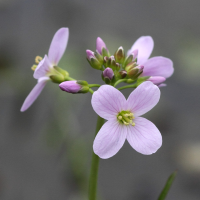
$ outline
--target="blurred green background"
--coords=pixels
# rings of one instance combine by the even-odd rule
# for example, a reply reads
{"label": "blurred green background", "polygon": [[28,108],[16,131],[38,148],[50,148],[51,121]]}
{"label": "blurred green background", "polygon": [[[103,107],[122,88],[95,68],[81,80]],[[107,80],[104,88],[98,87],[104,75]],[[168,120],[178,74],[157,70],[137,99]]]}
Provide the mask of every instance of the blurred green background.
{"label": "blurred green background", "polygon": [[[121,45],[126,51],[130,48],[136,39],[143,35],[152,35],[155,44],[152,56],[160,56],[169,57],[174,62],[175,74],[167,80],[167,87],[161,88],[161,99],[157,106],[144,116],[156,124],[163,136],[163,146],[154,155],[146,156],[138,153],[126,142],[122,149],[113,157],[107,160],[100,160],[98,190],[100,199],[105,200],[115,199],[120,200],[156,200],[170,173],[177,169],[178,174],[167,199],[174,200],[200,200],[200,107],[200,28],[199,24],[200,14],[200,1],[178,0],[174,1],[146,0],[109,0],[94,1],[62,0],[0,0],[0,101],[1,105],[0,124],[0,200],[53,200],[57,199],[80,200],[87,199],[87,184],[95,126],[97,117],[91,106],[91,94],[81,94],[73,95],[62,92],[56,84],[48,83],[35,103],[24,113],[20,112],[21,105],[28,94],[36,83],[31,68],[37,55],[44,56],[47,52],[54,33],[61,27],[69,27],[70,35],[67,49],[59,65],[68,71],[72,77],[94,83],[103,84],[100,71],[92,69],[86,61],[86,49],[95,50],[96,37],[101,37],[105,42],[112,53]],[[131,88],[123,91],[126,97],[130,94]]]}

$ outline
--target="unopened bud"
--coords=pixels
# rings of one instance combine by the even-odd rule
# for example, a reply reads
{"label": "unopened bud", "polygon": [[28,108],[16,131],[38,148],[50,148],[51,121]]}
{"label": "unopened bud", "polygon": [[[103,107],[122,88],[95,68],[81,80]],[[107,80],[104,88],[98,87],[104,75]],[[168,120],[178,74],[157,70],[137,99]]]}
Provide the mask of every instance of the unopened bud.
{"label": "unopened bud", "polygon": [[[81,93],[87,93],[89,89],[89,87],[84,84],[84,85],[79,84],[79,81],[65,81],[60,84],[59,85],[60,89],[69,93],[74,93],[72,94]],[[87,81],[83,81],[81,82],[85,82]]]}
{"label": "unopened bud", "polygon": [[119,72],[120,78],[122,78],[122,79],[126,77],[127,76],[127,72],[124,70],[123,70]]}
{"label": "unopened bud", "polygon": [[121,47],[123,46],[119,47],[117,51],[116,51],[114,55],[116,60],[116,62],[121,63],[123,63],[125,58],[125,55],[123,47]]}
{"label": "unopened bud", "polygon": [[87,59],[90,60],[92,59],[90,58],[95,58],[94,52],[93,52],[90,50],[86,50]]}
{"label": "unopened bud", "polygon": [[113,79],[114,75],[114,73],[112,69],[108,67],[109,68],[107,68],[103,71],[103,75],[104,79],[108,79],[110,81]]}
{"label": "unopened bud", "polygon": [[124,65],[125,67],[130,63],[134,61],[136,60],[134,59],[136,59],[138,54],[138,50],[134,50],[131,54],[128,55],[130,56],[127,56],[124,62]]}
{"label": "unopened bud", "polygon": [[132,79],[136,79],[140,74],[142,74],[144,67],[145,66],[135,66],[137,67],[130,68],[127,72],[128,77]]}
{"label": "unopened bud", "polygon": [[156,85],[160,85],[162,83],[167,79],[161,76],[152,76],[148,78],[147,81],[150,81]]}
{"label": "unopened bud", "polygon": [[137,66],[137,63],[132,61],[132,62],[129,63],[125,68],[125,69],[127,72],[127,73],[131,70]]}
{"label": "unopened bud", "polygon": [[95,69],[101,70],[102,68],[102,66],[99,61],[95,58],[91,57],[90,59],[91,60],[87,59],[90,65]]}
{"label": "unopened bud", "polygon": [[103,47],[106,51],[107,49],[106,44],[104,42],[99,36],[96,41],[96,49],[99,54],[103,55],[102,52]]}

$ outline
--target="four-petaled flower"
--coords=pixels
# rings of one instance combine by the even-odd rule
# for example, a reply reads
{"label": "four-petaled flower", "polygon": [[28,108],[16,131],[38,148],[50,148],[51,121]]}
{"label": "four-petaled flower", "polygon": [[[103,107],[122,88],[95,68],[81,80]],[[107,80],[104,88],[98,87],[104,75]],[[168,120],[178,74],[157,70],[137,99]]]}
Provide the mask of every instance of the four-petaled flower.
{"label": "four-petaled flower", "polygon": [[[53,38],[49,49],[48,56],[46,54],[44,57],[39,63],[34,72],[33,77],[38,80],[38,82],[29,94],[25,100],[22,106],[20,111],[22,112],[28,109],[36,99],[39,95],[44,87],[47,81],[51,78],[48,77],[56,73],[53,67],[58,65],[58,64],[60,60],[63,55],[67,45],[69,35],[69,31],[68,28],[60,28],[55,34]],[[38,61],[37,57],[36,58]]]}
{"label": "four-petaled flower", "polygon": [[161,77],[168,78],[173,74],[174,70],[173,66],[173,62],[168,58],[160,56],[149,58],[153,50],[154,44],[154,42],[151,36],[143,36],[139,38],[138,38],[134,44],[132,46],[130,50],[128,50],[127,54],[130,55],[132,54],[137,55],[137,63],[140,65],[144,66],[143,73],[139,76],[150,76],[152,77],[157,76]]}
{"label": "four-petaled flower", "polygon": [[93,108],[98,115],[104,119],[108,120],[102,127],[98,133],[94,141],[93,145],[93,149],[95,153],[100,157],[104,159],[109,158],[116,154],[123,145],[126,139],[133,148],[140,153],[148,155],[154,153],[161,147],[162,143],[162,137],[159,131],[155,125],[151,122],[143,117],[138,117],[144,114],[150,110],[158,103],[160,96],[160,92],[159,88],[150,81],[146,81],[137,87],[129,96],[127,101],[124,96],[120,91],[113,87],[108,85],[103,85],[93,94],[91,103]]}

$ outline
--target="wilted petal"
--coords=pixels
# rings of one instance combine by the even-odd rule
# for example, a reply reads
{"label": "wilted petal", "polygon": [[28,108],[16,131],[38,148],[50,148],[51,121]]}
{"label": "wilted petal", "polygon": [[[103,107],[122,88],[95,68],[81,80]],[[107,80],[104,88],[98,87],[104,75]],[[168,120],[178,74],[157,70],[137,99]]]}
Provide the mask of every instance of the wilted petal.
{"label": "wilted petal", "polygon": [[99,37],[98,37],[96,41],[96,49],[100,55],[101,53],[102,55],[102,48],[103,48],[107,49],[106,45],[103,40]]}
{"label": "wilted petal", "polygon": [[153,50],[154,44],[154,42],[151,36],[143,36],[136,40],[136,41],[131,48],[127,53],[129,56],[134,50],[138,50],[137,61],[137,63],[141,65],[148,59],[151,54]]}
{"label": "wilted petal", "polygon": [[162,76],[166,78],[170,77],[173,73],[174,72],[173,63],[169,58],[161,57],[162,56],[158,57],[153,57],[151,58],[142,65],[144,65],[144,69],[142,75],[143,76]]}
{"label": "wilted petal", "polygon": [[127,128],[126,126],[121,124],[116,120],[109,120],[104,124],[98,133],[94,141],[93,147],[94,153],[98,155],[101,158],[106,159],[111,157],[117,153],[120,150],[124,143],[127,135]]}
{"label": "wilted petal", "polygon": [[48,79],[49,81],[49,78],[47,77],[43,77],[39,79],[38,78],[38,82],[29,94],[25,100],[22,106],[20,111],[23,112],[29,108],[39,95],[44,87]]}
{"label": "wilted petal", "polygon": [[129,110],[133,112],[134,116],[139,116],[144,114],[153,108],[158,102],[160,98],[160,91],[158,87],[151,82],[149,81],[145,81],[147,82],[144,82],[135,89],[129,96],[127,101],[128,105],[127,104],[128,110]]}
{"label": "wilted petal", "polygon": [[92,106],[95,112],[101,117],[108,120],[109,119],[111,119],[116,118],[117,114],[118,113],[122,110],[126,110],[126,100],[123,94],[118,90],[112,86],[107,85],[103,85],[96,91],[94,93],[91,100]]}
{"label": "wilted petal", "polygon": [[55,34],[53,38],[49,49],[48,56],[50,61],[53,65],[57,65],[64,53],[65,49],[66,49],[69,35],[69,32],[68,28],[60,28]]}
{"label": "wilted petal", "polygon": [[37,67],[34,72],[33,77],[36,79],[38,79],[45,76],[48,71],[49,71],[50,67],[52,67],[50,62],[46,54],[45,56],[39,63]]}
{"label": "wilted petal", "polygon": [[162,137],[159,131],[155,125],[153,123],[146,119],[141,117],[137,117],[134,121],[135,122],[135,126],[128,126],[128,128],[127,139],[129,143],[134,149],[140,153],[147,155],[154,153],[161,147],[162,143]]}

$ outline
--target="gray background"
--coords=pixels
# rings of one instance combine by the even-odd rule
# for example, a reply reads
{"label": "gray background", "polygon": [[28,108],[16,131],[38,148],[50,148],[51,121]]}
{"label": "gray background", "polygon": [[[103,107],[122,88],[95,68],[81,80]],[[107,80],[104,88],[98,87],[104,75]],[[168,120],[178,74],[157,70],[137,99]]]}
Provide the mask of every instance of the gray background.
{"label": "gray background", "polygon": [[[174,63],[175,73],[167,82],[167,87],[161,89],[161,100],[155,108],[144,116],[154,122],[161,132],[163,137],[163,146],[154,155],[146,156],[138,153],[126,142],[122,149],[112,158],[100,161],[98,193],[99,199],[106,200],[114,199],[118,200],[156,200],[167,178],[173,170],[178,170],[178,175],[167,198],[171,200],[200,200],[200,108],[199,104],[200,100],[200,28],[199,24],[200,14],[200,1],[196,0],[170,0],[166,1],[154,0],[150,1],[140,0],[87,1],[41,0],[0,0],[0,103],[1,107],[0,122],[0,200],[52,200],[59,199],[78,200],[87,199],[87,180],[89,172],[93,138],[97,116],[90,105],[91,94],[84,94],[74,95],[61,92],[57,85],[49,82],[35,103],[25,113],[20,113],[20,108],[25,98],[37,82],[32,76],[31,68],[37,55],[44,56],[47,52],[54,33],[61,27],[69,27],[70,35],[67,50],[59,65],[68,71],[72,77],[94,83],[103,84],[99,71],[92,69],[85,59],[85,49],[95,50],[95,43],[98,36],[105,41],[110,52],[114,52],[119,46],[123,46],[125,50],[129,49],[137,38],[143,35],[152,35],[155,44],[152,56],[157,56],[161,55],[172,59]],[[132,90],[128,89],[123,92],[126,97]]]}

